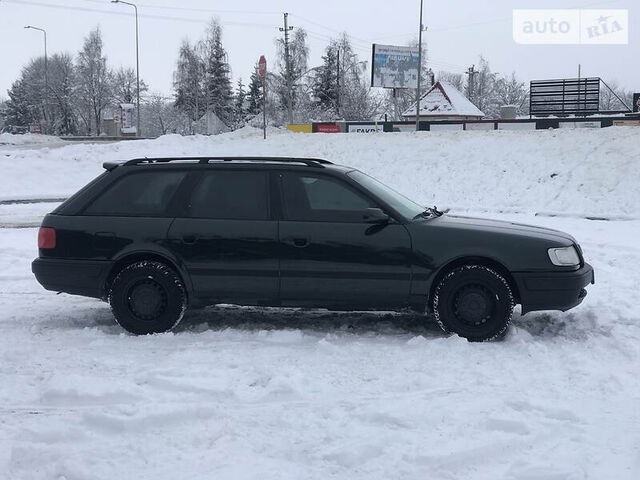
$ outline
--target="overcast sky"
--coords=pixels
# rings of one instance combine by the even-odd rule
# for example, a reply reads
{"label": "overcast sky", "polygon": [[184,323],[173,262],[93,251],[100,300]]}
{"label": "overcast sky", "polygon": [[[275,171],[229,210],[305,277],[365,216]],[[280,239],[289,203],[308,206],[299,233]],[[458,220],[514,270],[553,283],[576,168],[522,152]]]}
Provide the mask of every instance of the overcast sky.
{"label": "overcast sky", "polygon": [[[562,0],[425,0],[424,24],[429,28],[425,37],[430,65],[436,72],[442,70],[461,72],[478,61],[480,53],[488,59],[493,70],[502,73],[514,72],[522,80],[576,76],[578,63],[582,64],[582,76],[599,76],[608,81],[616,81],[627,89],[640,91],[640,24],[634,21],[640,9],[639,0],[598,1]],[[355,52],[364,60],[371,60],[371,43],[396,44],[401,45],[417,37],[419,0],[324,0],[316,2],[294,0],[226,0],[134,0],[138,5],[140,17],[140,73],[153,91],[172,95],[172,78],[180,42],[185,38],[195,41],[201,37],[208,19],[214,16],[224,25],[223,42],[229,55],[234,81],[240,76],[247,81],[254,64],[262,53],[272,62],[275,52],[274,38],[282,34],[277,30],[282,24],[282,12],[290,12],[290,25],[307,30],[310,50],[310,66],[317,65],[329,39],[345,30],[351,36]],[[105,52],[112,67],[135,66],[135,43],[133,8],[103,0],[0,0],[0,97],[6,97],[6,91],[30,58],[43,54],[43,41],[41,32],[22,29],[29,24],[47,29],[49,54],[56,52],[77,53],[88,31],[99,24],[103,34]],[[518,45],[512,39],[512,8],[574,8],[628,8],[630,28],[628,45],[578,45],[572,46]]]}

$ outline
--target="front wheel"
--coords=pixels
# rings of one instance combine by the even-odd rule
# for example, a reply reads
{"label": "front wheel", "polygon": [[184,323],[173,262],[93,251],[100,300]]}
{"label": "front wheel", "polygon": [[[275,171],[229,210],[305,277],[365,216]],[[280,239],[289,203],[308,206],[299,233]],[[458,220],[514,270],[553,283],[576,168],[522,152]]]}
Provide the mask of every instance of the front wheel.
{"label": "front wheel", "polygon": [[152,261],[140,261],[127,266],[116,276],[111,286],[108,297],[111,308],[118,324],[128,331],[135,334],[148,334],[165,332],[175,327],[183,317],[187,303],[185,288],[180,278],[173,270],[163,263]]}
{"label": "front wheel", "polygon": [[510,285],[502,275],[487,267],[480,265],[465,265],[456,268],[447,273],[439,282],[432,298],[432,311],[440,327],[446,332],[453,332],[471,341],[483,341],[493,339],[505,333],[511,320],[514,306],[514,299]]}

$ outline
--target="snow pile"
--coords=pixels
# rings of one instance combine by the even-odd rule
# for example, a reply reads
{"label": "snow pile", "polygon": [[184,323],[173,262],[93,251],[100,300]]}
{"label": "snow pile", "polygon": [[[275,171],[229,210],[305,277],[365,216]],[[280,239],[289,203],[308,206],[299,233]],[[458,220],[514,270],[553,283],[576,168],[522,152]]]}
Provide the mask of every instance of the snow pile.
{"label": "snow pile", "polygon": [[56,197],[70,195],[103,171],[101,162],[147,156],[194,155],[258,155],[319,157],[358,168],[384,181],[398,190],[424,204],[461,209],[511,212],[567,214],[580,216],[639,217],[640,193],[640,133],[636,127],[612,127],[597,130],[585,129],[530,131],[488,131],[394,133],[382,134],[299,134],[271,128],[267,141],[262,140],[261,130],[251,128],[211,137],[201,136],[185,137],[170,135],[147,141],[66,145],[60,148],[14,149],[0,146],[0,159],[3,175],[0,199],[31,197],[35,195]]}
{"label": "snow pile", "polygon": [[62,142],[59,137],[39,134],[32,134],[28,133],[19,135],[7,133],[0,133],[0,146],[9,145],[43,145],[53,143],[58,143]]}

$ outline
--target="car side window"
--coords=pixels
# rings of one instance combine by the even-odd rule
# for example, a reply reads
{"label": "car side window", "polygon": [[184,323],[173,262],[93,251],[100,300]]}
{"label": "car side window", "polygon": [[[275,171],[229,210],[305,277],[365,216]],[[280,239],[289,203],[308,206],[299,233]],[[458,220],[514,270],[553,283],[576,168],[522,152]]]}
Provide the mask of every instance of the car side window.
{"label": "car side window", "polygon": [[319,175],[285,172],[282,177],[282,183],[286,217],[290,220],[305,221],[348,222],[364,222],[363,215],[367,209],[376,206],[373,202],[344,182],[330,177]]}
{"label": "car side window", "polygon": [[219,170],[205,173],[193,191],[187,207],[187,217],[195,218],[246,220],[265,220],[269,219],[267,172],[235,170]]}
{"label": "car side window", "polygon": [[135,173],[122,177],[101,194],[86,208],[84,213],[90,215],[121,216],[160,216],[164,215],[171,200],[179,185],[186,175],[185,171],[165,171]]}

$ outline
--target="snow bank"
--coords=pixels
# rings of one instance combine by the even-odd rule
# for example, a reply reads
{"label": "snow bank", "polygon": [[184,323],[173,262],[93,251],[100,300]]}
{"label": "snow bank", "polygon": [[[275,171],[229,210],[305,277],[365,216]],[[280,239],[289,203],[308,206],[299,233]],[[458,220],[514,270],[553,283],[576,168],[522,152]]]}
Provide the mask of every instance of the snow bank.
{"label": "snow bank", "polygon": [[0,133],[0,146],[11,145],[40,145],[52,143],[59,143],[63,141],[59,137],[39,134],[30,134],[30,133],[18,135],[7,133]]}
{"label": "snow bank", "polygon": [[320,157],[364,170],[417,200],[429,205],[462,209],[533,213],[538,212],[584,216],[623,216],[640,217],[637,211],[640,201],[640,129],[632,127],[535,131],[441,132],[396,133],[363,135],[349,134],[298,134],[271,128],[267,141],[262,141],[262,131],[248,127],[235,132],[209,137],[168,135],[155,140],[101,144],[80,144],[54,148],[13,149],[9,146],[0,147],[0,159],[3,175],[1,198],[40,196],[63,196],[71,194],[102,171],[101,162],[108,160],[124,160],[144,156],[191,155],[279,155]]}

